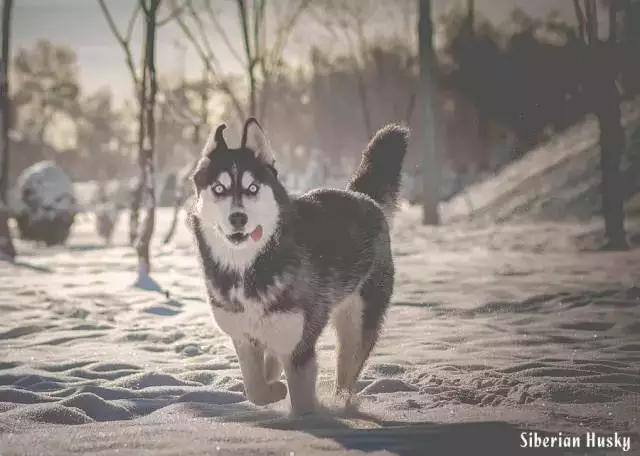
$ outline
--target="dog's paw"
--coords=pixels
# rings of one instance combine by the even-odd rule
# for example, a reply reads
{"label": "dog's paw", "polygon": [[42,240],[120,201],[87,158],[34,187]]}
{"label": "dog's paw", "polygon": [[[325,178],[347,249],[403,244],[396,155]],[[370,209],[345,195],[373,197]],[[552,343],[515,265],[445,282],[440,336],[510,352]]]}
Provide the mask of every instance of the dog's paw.
{"label": "dog's paw", "polygon": [[343,409],[344,412],[349,413],[357,411],[360,403],[359,397],[354,393],[350,391],[342,389],[344,390],[335,390],[334,392],[333,401],[332,405],[339,408]]}
{"label": "dog's paw", "polygon": [[248,395],[248,399],[252,402],[257,405],[266,405],[275,402],[277,402],[285,398],[287,394],[287,388],[285,384],[281,381],[277,381],[265,385],[265,389],[258,394],[252,394]]}
{"label": "dog's paw", "polygon": [[276,381],[268,384],[269,389],[271,398],[270,402],[276,402],[282,400],[286,397],[288,392],[287,387],[284,382],[280,381]]}
{"label": "dog's paw", "polygon": [[334,392],[334,399],[337,404],[340,404],[345,405],[349,404],[353,397],[353,393],[350,391],[346,389],[340,389],[336,388]]}
{"label": "dog's paw", "polygon": [[290,412],[292,416],[303,416],[313,414],[318,411],[318,402],[314,399],[305,402],[296,404],[292,404]]}

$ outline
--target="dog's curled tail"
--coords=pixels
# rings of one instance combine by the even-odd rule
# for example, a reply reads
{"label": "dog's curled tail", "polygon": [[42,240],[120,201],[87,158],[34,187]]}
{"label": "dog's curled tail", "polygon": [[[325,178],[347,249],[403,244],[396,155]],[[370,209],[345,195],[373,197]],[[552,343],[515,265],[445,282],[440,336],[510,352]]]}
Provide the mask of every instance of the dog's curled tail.
{"label": "dog's curled tail", "polygon": [[406,153],[409,134],[409,129],[395,124],[389,124],[378,131],[374,136],[363,153],[361,162],[354,174],[348,186],[348,190],[364,193],[372,198],[381,205],[389,223],[396,208],[397,199],[401,181],[401,171],[403,159]]}

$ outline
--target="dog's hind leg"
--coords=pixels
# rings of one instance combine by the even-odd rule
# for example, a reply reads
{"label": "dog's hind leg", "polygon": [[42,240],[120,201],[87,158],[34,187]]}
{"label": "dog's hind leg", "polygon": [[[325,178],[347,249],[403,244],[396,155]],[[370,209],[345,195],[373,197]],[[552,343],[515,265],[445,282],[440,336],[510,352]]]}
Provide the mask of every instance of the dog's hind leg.
{"label": "dog's hind leg", "polygon": [[336,389],[336,394],[349,396],[351,394],[356,378],[360,371],[359,360],[362,349],[362,317],[363,303],[361,297],[357,294],[349,297],[337,307],[332,316],[332,321],[336,331],[337,342]]}
{"label": "dog's hind leg", "polygon": [[380,328],[391,294],[392,274],[372,274],[372,275],[363,285],[359,293],[350,297],[337,308],[333,317],[333,321],[337,337],[337,353],[336,394],[348,398],[355,392],[354,388],[360,373],[369,355],[377,340]]}
{"label": "dog's hind leg", "polygon": [[336,330],[337,342],[337,358],[335,390],[336,394],[347,398],[354,393],[355,384],[366,360],[377,338],[377,331],[364,331],[363,324],[363,311],[364,303],[361,295],[354,295],[341,305],[334,314],[333,323]]}
{"label": "dog's hind leg", "polygon": [[245,393],[248,399],[252,402],[258,405],[264,405],[284,399],[287,393],[287,388],[283,382],[278,381],[267,383],[263,367],[264,359],[264,350],[254,342],[248,339],[234,340],[235,348],[238,356],[244,383]]}
{"label": "dog's hind leg", "polygon": [[265,351],[264,360],[264,371],[265,379],[267,383],[271,383],[279,380],[283,371],[283,366],[277,357]]}

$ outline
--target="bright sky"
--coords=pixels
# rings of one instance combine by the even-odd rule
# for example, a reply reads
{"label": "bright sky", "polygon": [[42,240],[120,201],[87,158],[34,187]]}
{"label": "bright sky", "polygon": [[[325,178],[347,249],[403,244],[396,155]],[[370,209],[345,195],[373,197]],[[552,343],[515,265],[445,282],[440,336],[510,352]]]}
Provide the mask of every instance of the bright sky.
{"label": "bright sky", "polygon": [[[13,41],[14,49],[33,45],[38,39],[46,38],[55,43],[68,45],[77,52],[80,71],[80,78],[85,94],[102,87],[111,87],[118,99],[128,97],[131,92],[131,83],[124,64],[122,51],[113,37],[101,12],[97,0],[16,0],[14,10]],[[201,74],[201,66],[194,52],[189,48],[180,30],[171,23],[161,29],[158,36],[158,70],[163,75],[179,76],[184,71],[189,77]],[[506,19],[516,6],[533,15],[543,16],[556,9],[566,18],[573,20],[572,2],[552,0],[476,0],[476,7],[479,13],[498,23]],[[293,45],[289,56],[305,58],[309,43],[324,46],[312,32],[312,28],[305,27],[293,37]],[[135,4],[135,0],[106,0],[117,23],[124,26]],[[214,0],[216,8],[221,8],[225,14],[233,14],[235,6],[232,0]],[[221,45],[220,60],[233,71],[238,67],[229,53]],[[434,0],[436,16],[452,5],[463,0]],[[416,0],[394,0],[400,3]],[[139,53],[139,45],[134,48]],[[235,34],[231,30],[232,40]],[[381,23],[382,28],[388,24]],[[165,10],[161,16],[167,15]]]}

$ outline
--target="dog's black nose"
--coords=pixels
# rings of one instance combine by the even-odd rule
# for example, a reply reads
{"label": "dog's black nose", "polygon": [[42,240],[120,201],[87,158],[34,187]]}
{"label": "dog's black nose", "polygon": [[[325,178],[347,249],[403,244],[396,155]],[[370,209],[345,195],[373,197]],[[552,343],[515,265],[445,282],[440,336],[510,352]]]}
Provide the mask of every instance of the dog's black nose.
{"label": "dog's black nose", "polygon": [[233,212],[229,217],[229,221],[232,227],[236,230],[240,230],[244,228],[247,223],[248,219],[247,215],[245,213],[239,212]]}

